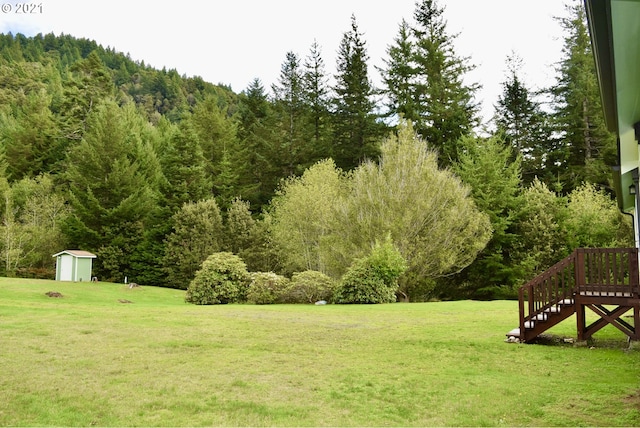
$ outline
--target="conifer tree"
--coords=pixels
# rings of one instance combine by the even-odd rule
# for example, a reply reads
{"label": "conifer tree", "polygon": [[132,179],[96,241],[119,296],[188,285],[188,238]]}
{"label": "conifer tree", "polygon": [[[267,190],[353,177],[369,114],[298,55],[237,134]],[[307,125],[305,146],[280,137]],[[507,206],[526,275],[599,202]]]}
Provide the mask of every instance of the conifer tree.
{"label": "conifer tree", "polygon": [[169,284],[172,288],[186,289],[204,261],[212,254],[221,250],[224,231],[223,229],[221,213],[214,199],[209,199],[187,203],[172,217],[173,231],[167,236],[164,262]]}
{"label": "conifer tree", "polygon": [[132,256],[144,237],[144,231],[157,207],[158,188],[162,177],[158,160],[149,140],[154,131],[140,116],[133,105],[129,104],[121,108],[112,102],[104,102],[96,107],[88,118],[86,131],[82,140],[68,152],[64,177],[69,186],[69,200],[73,211],[65,225],[65,233],[71,246],[96,252],[98,256],[96,270],[100,277],[120,281],[126,276],[132,277]]}
{"label": "conifer tree", "polygon": [[238,183],[240,179],[240,175],[232,162],[229,152],[225,151],[217,167],[218,172],[213,181],[213,186],[215,198],[216,201],[221,210],[225,211],[229,209],[233,200],[241,194],[241,191],[238,187]]}
{"label": "conifer tree", "polygon": [[179,127],[172,128],[166,145],[161,152],[160,162],[166,182],[163,188],[163,194],[166,201],[166,205],[172,213],[181,208],[184,203],[195,202],[211,196],[211,190],[212,186],[211,177],[206,170],[207,163],[205,159],[196,134],[191,123],[183,120]]}
{"label": "conifer tree", "polygon": [[414,123],[419,123],[419,113],[415,104],[414,87],[413,89],[416,73],[412,60],[415,49],[410,26],[407,22],[403,19],[399,27],[398,34],[394,42],[395,44],[388,47],[387,51],[388,59],[384,60],[386,67],[380,69],[383,78],[384,88],[381,92],[386,96],[385,101],[388,110],[386,114],[391,117],[395,117],[399,116]]}
{"label": "conifer tree", "polygon": [[467,58],[461,58],[456,55],[453,43],[456,37],[447,33],[447,24],[444,18],[444,7],[440,7],[435,0],[422,0],[417,6],[414,14],[415,26],[411,29],[416,40],[414,58],[416,74],[414,89],[420,119],[416,126],[418,133],[439,151],[440,164],[446,165],[455,162],[459,155],[456,143],[460,137],[468,133],[477,123],[477,106],[472,99],[479,85],[466,85],[463,81],[464,74],[472,70]]}
{"label": "conifer tree", "polygon": [[[528,185],[537,177],[542,179],[547,175],[548,167],[547,162],[548,158],[547,151],[552,147],[551,131],[548,116],[542,109],[540,102],[536,101],[532,92],[522,80],[520,73],[522,61],[517,55],[513,54],[507,58],[507,78],[503,83],[503,93],[499,96],[495,111],[494,121],[497,128],[497,132],[503,136],[506,143],[512,147],[513,153],[512,160],[521,155],[522,175],[523,182]],[[552,177],[547,177],[552,181]]]}
{"label": "conifer tree", "polygon": [[236,197],[231,203],[227,212],[224,227],[225,232],[224,239],[224,250],[242,256],[242,252],[257,243],[252,242],[252,236],[256,223],[251,214],[249,203]]}
{"label": "conifer tree", "polygon": [[515,224],[521,203],[520,190],[521,156],[517,155],[514,160],[512,150],[500,137],[478,138],[468,136],[462,138],[460,143],[463,150],[454,170],[471,189],[471,194],[479,210],[488,215],[492,230],[492,235],[487,245],[479,254],[476,260],[459,275],[453,278],[453,283],[466,284],[466,290],[471,296],[481,298],[494,297],[501,287],[512,292],[511,288],[521,279],[519,264],[510,257],[518,240],[515,234]]}
{"label": "conifer tree", "polygon": [[308,142],[305,137],[305,131],[307,116],[306,107],[304,103],[303,84],[303,75],[300,60],[294,52],[288,52],[282,66],[278,84],[271,85],[274,95],[274,108],[278,124],[278,147],[274,154],[278,157],[274,160],[282,177],[300,174],[304,169],[303,165],[308,157]]}
{"label": "conifer tree", "polygon": [[463,80],[464,75],[474,68],[468,62],[468,58],[460,57],[456,54],[453,44],[457,35],[450,35],[447,31],[447,23],[444,17],[444,7],[440,7],[436,0],[421,0],[415,4],[414,21],[411,25],[402,22],[394,45],[388,49],[389,59],[385,61],[386,67],[383,71],[385,86],[383,92],[387,95],[389,104],[392,109],[387,115],[400,115],[413,122],[417,133],[439,152],[439,165],[448,166],[455,162],[459,155],[456,143],[460,137],[468,133],[478,124],[477,105],[474,101],[474,95],[479,86],[475,84],[466,84]]}
{"label": "conifer tree", "polygon": [[73,78],[67,81],[64,87],[64,96],[61,107],[61,128],[63,133],[62,137],[71,140],[80,140],[86,129],[86,121],[89,115],[103,100],[108,99],[113,95],[113,84],[109,73],[95,49],[85,58],[74,63],[70,68]]}
{"label": "conifer tree", "polygon": [[275,133],[275,117],[272,106],[259,79],[254,79],[249,86],[243,93],[240,99],[239,114],[240,127],[238,133],[243,151],[240,156],[243,160],[244,168],[238,170],[242,172],[240,182],[241,194],[237,195],[250,202],[252,207],[259,211],[263,205],[267,204],[274,193],[280,177],[276,168],[273,163],[274,151],[277,146],[277,141]]}
{"label": "conifer tree", "polygon": [[0,114],[0,141],[5,149],[5,157],[8,164],[9,181],[19,180],[25,177],[33,178],[42,173],[51,171],[56,160],[54,155],[59,155],[55,149],[55,140],[57,129],[55,124],[54,117],[49,108],[51,97],[43,90],[36,93],[29,93],[21,106],[13,105],[14,114]]}
{"label": "conifer tree", "polygon": [[310,49],[309,54],[305,60],[303,68],[303,94],[305,103],[309,111],[309,116],[310,126],[308,130],[307,138],[311,141],[312,152],[310,153],[311,157],[308,161],[308,166],[321,159],[330,157],[330,135],[331,131],[330,124],[329,94],[330,90],[320,47],[315,40]]}
{"label": "conifer tree", "polygon": [[599,90],[584,8],[579,4],[567,5],[568,16],[558,20],[565,31],[563,57],[558,66],[559,79],[557,85],[551,89],[555,102],[554,118],[557,125],[556,129],[560,134],[560,147],[550,154],[554,163],[555,176],[559,176],[565,187],[563,191],[568,192],[581,185],[585,181],[607,186],[610,179],[610,165],[615,165],[617,151],[615,138],[606,128],[600,99]]}
{"label": "conifer tree", "polygon": [[222,105],[217,97],[209,96],[196,105],[192,114],[187,119],[191,124],[196,134],[204,156],[207,162],[207,173],[212,176],[216,175],[218,163],[222,160],[224,151],[231,151],[235,149],[238,143],[237,136],[238,130],[237,124],[233,118],[229,115],[227,107]]}
{"label": "conifer tree", "polygon": [[373,99],[374,89],[369,78],[367,62],[369,58],[366,49],[366,44],[356,22],[356,18],[352,14],[351,21],[351,30],[344,34],[338,50],[336,84],[334,88],[335,93],[333,119],[334,140],[333,155],[338,167],[347,170],[355,168],[358,164],[368,158],[375,159],[379,153],[377,140],[382,134],[384,130],[383,126],[378,122]]}

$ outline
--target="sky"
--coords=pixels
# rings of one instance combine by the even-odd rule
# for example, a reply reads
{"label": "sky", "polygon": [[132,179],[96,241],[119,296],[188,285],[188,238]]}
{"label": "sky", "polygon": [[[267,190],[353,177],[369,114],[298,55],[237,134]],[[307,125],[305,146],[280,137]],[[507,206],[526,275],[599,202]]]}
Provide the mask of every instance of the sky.
{"label": "sky", "polygon": [[[175,69],[181,75],[202,77],[206,81],[228,85],[236,92],[244,91],[255,78],[259,78],[267,91],[277,81],[286,53],[292,51],[302,58],[306,57],[314,40],[320,46],[327,73],[334,74],[336,54],[343,34],[349,31],[353,14],[366,43],[372,82],[378,87],[381,78],[375,67],[382,67],[403,18],[411,23],[416,0],[377,1],[373,0],[326,0],[313,2],[306,0],[183,0],[179,1],[121,0],[36,0],[32,4],[14,0],[0,0],[0,32],[32,36],[39,33],[69,34],[75,37],[91,39],[102,45],[130,55],[132,59],[157,68]],[[506,57],[515,52],[523,61],[522,78],[533,91],[554,83],[556,75],[555,66],[560,59],[563,41],[561,28],[554,17],[566,16],[563,0],[440,0],[438,4],[445,6],[448,34],[457,34],[455,45],[457,56],[467,57],[475,69],[464,77],[467,82],[481,84],[476,100],[481,106],[481,113],[485,120],[492,115],[506,75]]]}

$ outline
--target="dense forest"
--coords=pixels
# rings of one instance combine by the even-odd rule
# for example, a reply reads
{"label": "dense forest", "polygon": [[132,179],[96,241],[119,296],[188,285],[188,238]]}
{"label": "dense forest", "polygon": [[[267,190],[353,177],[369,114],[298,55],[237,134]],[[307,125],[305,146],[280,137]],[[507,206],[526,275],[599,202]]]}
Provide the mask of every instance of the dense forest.
{"label": "dense forest", "polygon": [[628,219],[617,211],[610,185],[610,167],[616,163],[616,139],[605,129],[584,9],[575,2],[557,22],[565,32],[563,58],[557,65],[555,86],[534,92],[521,77],[518,55],[506,59],[507,69],[491,126],[481,130],[476,95],[479,86],[465,82],[465,76],[473,67],[472,59],[458,56],[453,35],[447,31],[446,9],[433,0],[419,0],[413,15],[399,24],[396,38],[389,41],[380,88],[372,85],[366,41],[354,15],[341,39],[334,76],[327,75],[320,46],[313,44],[305,56],[290,51],[283,60],[278,82],[266,89],[257,78],[241,93],[166,69],[157,70],[114,50],[71,35],[0,35],[0,275],[54,278],[54,254],[64,249],[83,249],[97,254],[93,273],[100,279],[185,289],[209,254],[225,251],[238,255],[252,271],[287,275],[313,269],[336,279],[344,275],[353,262],[367,256],[378,242],[391,242],[408,262],[397,297],[408,300],[511,297],[515,288],[580,246],[627,246],[632,236]]}

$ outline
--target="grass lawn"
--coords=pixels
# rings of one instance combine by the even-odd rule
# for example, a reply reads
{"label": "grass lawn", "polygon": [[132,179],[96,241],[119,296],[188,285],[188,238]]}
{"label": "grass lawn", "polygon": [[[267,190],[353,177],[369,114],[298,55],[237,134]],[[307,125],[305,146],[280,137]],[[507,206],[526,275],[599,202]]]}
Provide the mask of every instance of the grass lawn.
{"label": "grass lawn", "polygon": [[[0,283],[0,425],[5,426],[537,426],[640,426],[640,349],[626,350],[626,336],[610,326],[597,333],[591,347],[505,344],[505,333],[518,325],[517,302],[501,301],[340,306],[288,305],[262,306],[242,305],[196,306],[185,304],[183,291],[148,287],[129,289],[123,284],[97,283],[69,283],[1,278]],[[576,337],[574,317],[552,329],[555,335]],[[64,298],[46,297],[45,292],[60,291]]]}

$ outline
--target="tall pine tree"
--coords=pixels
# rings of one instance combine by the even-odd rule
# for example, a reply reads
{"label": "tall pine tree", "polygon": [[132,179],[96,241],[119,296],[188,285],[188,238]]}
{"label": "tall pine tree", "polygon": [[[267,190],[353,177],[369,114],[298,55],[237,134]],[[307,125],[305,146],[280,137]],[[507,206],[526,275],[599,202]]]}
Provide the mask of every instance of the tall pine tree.
{"label": "tall pine tree", "polygon": [[304,169],[305,161],[309,156],[305,130],[307,122],[307,114],[303,91],[303,75],[300,58],[293,52],[288,52],[282,66],[278,84],[271,85],[275,97],[274,107],[277,116],[279,148],[273,153],[278,157],[274,160],[281,176],[285,177],[302,173]]}
{"label": "tall pine tree", "polygon": [[65,225],[65,232],[72,247],[86,249],[98,254],[96,270],[101,278],[122,281],[126,275],[133,279],[132,259],[144,236],[145,229],[150,226],[150,218],[156,212],[158,191],[161,179],[161,173],[159,163],[148,139],[152,129],[141,117],[133,105],[129,104],[121,108],[112,102],[105,102],[98,105],[88,117],[87,128],[81,141],[69,151],[64,177],[69,185],[69,200],[73,211]]}
{"label": "tall pine tree", "polygon": [[[524,184],[532,183],[536,177],[543,179],[549,172],[548,163],[549,159],[547,152],[552,148],[551,129],[549,123],[548,115],[542,110],[540,102],[535,99],[535,95],[526,85],[521,76],[522,61],[515,53],[507,57],[507,77],[503,84],[503,93],[499,96],[495,111],[494,122],[497,128],[497,132],[502,135],[506,143],[513,148],[513,159],[521,155],[522,177]],[[547,178],[553,181],[553,176]]]}
{"label": "tall pine tree", "polygon": [[413,60],[415,48],[410,25],[403,19],[399,27],[398,35],[394,40],[395,44],[388,47],[387,51],[388,59],[383,60],[387,68],[380,68],[384,85],[382,92],[385,96],[385,103],[388,109],[386,114],[393,118],[401,117],[418,125],[420,118],[414,90],[416,71]]}
{"label": "tall pine tree", "polygon": [[441,166],[448,166],[455,162],[459,156],[457,142],[460,137],[467,134],[478,124],[477,105],[474,101],[474,96],[479,86],[475,84],[465,84],[463,77],[474,68],[468,64],[468,59],[457,55],[453,45],[456,35],[450,35],[447,31],[447,23],[443,16],[445,9],[439,6],[435,0],[421,0],[416,5],[413,25],[401,24],[395,44],[388,49],[389,58],[386,62],[387,67],[383,71],[383,78],[386,86],[383,91],[389,99],[389,105],[397,110],[387,113],[393,115],[401,115],[412,121],[417,132],[433,147],[439,151],[439,162]]}
{"label": "tall pine tree", "polygon": [[242,148],[243,169],[241,164],[239,170],[243,172],[240,177],[241,197],[250,202],[251,206],[257,211],[270,200],[274,193],[280,178],[277,169],[273,163],[274,157],[273,153],[277,145],[275,118],[272,105],[269,101],[262,83],[259,79],[254,79],[246,90],[240,95],[239,118],[240,124],[238,133]]}
{"label": "tall pine tree", "polygon": [[377,141],[384,131],[384,127],[377,119],[373,97],[374,89],[368,75],[368,56],[363,34],[359,31],[355,16],[351,16],[351,30],[344,34],[338,50],[336,83],[334,89],[335,93],[333,118],[334,136],[333,156],[338,167],[347,170],[355,168],[359,163],[368,158],[376,158],[379,153]]}
{"label": "tall pine tree", "polygon": [[569,192],[586,181],[605,186],[609,186],[610,176],[610,166],[615,164],[617,151],[615,138],[607,129],[605,125],[593,55],[588,32],[585,11],[581,4],[566,5],[568,16],[558,19],[565,32],[563,56],[558,68],[559,77],[557,85],[551,89],[555,102],[554,116],[557,130],[560,134],[560,149],[552,154],[555,161],[555,172],[564,185],[563,191]]}
{"label": "tall pine tree", "polygon": [[311,47],[308,55],[304,62],[303,69],[303,94],[305,103],[309,111],[309,119],[310,124],[307,136],[312,143],[311,158],[308,163],[310,165],[321,159],[330,157],[330,110],[328,78],[325,69],[320,47],[315,40]]}
{"label": "tall pine tree", "polygon": [[517,240],[515,229],[515,221],[521,205],[520,188],[520,171],[521,158],[518,154],[514,161],[511,149],[498,137],[483,138],[465,137],[459,141],[463,149],[458,163],[454,166],[454,170],[471,189],[471,194],[479,210],[488,215],[493,232],[490,240],[474,262],[453,279],[453,284],[464,284],[465,292],[474,297],[484,298],[505,297],[506,295],[496,294],[502,286],[510,290],[520,279],[519,264],[510,258]]}

